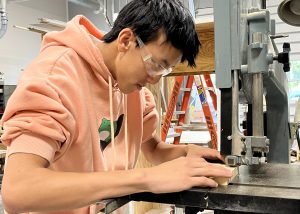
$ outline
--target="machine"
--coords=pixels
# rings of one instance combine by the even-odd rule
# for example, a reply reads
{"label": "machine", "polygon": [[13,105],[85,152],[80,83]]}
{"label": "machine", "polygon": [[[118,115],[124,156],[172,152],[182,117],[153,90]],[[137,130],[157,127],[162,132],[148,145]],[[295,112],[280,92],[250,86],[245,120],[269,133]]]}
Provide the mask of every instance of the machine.
{"label": "machine", "polygon": [[[226,155],[226,163],[233,166],[245,164],[246,165],[256,165],[263,162],[274,163],[289,163],[290,134],[289,131],[289,114],[287,90],[287,79],[285,73],[290,70],[289,63],[290,44],[284,43],[282,53],[277,48],[273,40],[281,36],[275,34],[275,21],[270,19],[270,12],[263,8],[261,1],[218,1],[214,1],[215,38],[216,84],[221,92],[221,124],[220,128],[221,138],[221,153]],[[241,131],[239,116],[239,105],[248,105],[247,120],[244,124],[245,131]]]}

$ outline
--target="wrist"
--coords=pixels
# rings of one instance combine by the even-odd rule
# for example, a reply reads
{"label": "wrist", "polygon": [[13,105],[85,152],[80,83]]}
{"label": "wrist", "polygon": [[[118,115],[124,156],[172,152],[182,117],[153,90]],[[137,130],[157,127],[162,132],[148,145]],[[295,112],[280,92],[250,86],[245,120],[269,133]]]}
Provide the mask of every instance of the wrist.
{"label": "wrist", "polygon": [[139,168],[134,170],[136,175],[134,176],[135,182],[138,186],[139,191],[137,192],[150,192],[151,182],[151,168]]}

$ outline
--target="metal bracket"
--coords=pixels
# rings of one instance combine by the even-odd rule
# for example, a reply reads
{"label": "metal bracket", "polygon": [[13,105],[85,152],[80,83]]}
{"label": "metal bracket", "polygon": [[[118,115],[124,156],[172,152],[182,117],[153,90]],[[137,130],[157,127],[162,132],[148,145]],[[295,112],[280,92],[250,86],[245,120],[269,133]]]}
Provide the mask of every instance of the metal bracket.
{"label": "metal bracket", "polygon": [[244,146],[245,144],[245,151],[246,153],[244,157],[242,162],[247,165],[256,165],[260,163],[260,158],[258,157],[253,157],[253,152],[263,152],[268,153],[269,151],[269,139],[266,138],[268,137],[262,136],[252,136],[248,137],[245,137]]}
{"label": "metal bracket", "polygon": [[225,164],[229,166],[239,166],[243,164],[242,158],[241,156],[229,155],[225,157]]}
{"label": "metal bracket", "polygon": [[274,61],[270,59],[268,52],[268,38],[270,34],[270,15],[269,11],[265,10],[260,11],[253,12],[247,15],[249,30],[249,40],[250,38],[248,49],[248,55],[247,53],[248,59],[247,58],[248,66],[248,73],[254,74],[255,73],[264,73],[268,72],[269,65]]}

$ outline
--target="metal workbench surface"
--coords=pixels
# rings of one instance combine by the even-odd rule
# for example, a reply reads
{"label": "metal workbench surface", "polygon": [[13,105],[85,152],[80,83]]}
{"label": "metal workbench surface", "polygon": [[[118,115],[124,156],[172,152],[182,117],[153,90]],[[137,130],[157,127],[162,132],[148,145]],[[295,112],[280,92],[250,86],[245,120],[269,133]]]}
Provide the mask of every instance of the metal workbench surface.
{"label": "metal workbench surface", "polygon": [[230,185],[226,186],[221,186],[212,189],[206,188],[193,188],[189,190],[177,193],[160,194],[142,193],[130,195],[122,198],[123,199],[138,201],[144,201],[171,204],[186,207],[196,207],[213,210],[231,211],[240,212],[267,213],[282,213],[286,214],[291,213],[300,213],[300,165],[274,164],[264,164],[266,165],[252,166],[241,166],[239,170],[240,174],[236,177]]}

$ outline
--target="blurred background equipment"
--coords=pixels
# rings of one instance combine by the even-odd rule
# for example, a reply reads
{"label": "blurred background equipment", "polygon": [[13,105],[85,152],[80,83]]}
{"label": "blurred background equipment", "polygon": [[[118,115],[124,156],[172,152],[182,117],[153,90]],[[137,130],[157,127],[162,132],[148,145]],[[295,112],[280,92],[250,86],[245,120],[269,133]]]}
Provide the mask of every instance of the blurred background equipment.
{"label": "blurred background equipment", "polygon": [[300,26],[300,1],[298,0],[285,0],[279,5],[278,10],[278,14],[281,19],[286,23],[290,25],[296,26]]}

